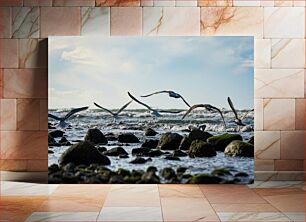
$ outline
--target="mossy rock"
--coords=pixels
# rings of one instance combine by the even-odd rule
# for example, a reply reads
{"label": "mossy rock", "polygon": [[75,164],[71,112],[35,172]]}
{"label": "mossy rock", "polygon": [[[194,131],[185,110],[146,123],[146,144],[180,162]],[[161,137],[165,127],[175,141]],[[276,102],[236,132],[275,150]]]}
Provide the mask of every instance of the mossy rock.
{"label": "mossy rock", "polygon": [[204,142],[200,140],[197,140],[193,141],[190,147],[188,152],[189,156],[189,157],[193,158],[198,157],[211,157],[216,156],[216,152],[213,146],[210,144],[206,142]]}
{"label": "mossy rock", "polygon": [[158,146],[159,140],[155,140],[149,139],[151,140],[145,140],[145,141],[141,146],[141,147],[150,148],[154,149]]}
{"label": "mossy rock", "polygon": [[254,145],[253,145],[249,143],[238,140],[233,140],[225,149],[224,154],[228,156],[233,156],[250,157],[254,157]]}
{"label": "mossy rock", "polygon": [[179,148],[181,141],[183,138],[180,134],[176,133],[164,133],[161,137],[158,144],[158,148],[162,150],[175,150]]}
{"label": "mossy rock", "polygon": [[242,140],[242,139],[241,135],[237,134],[230,134],[226,133],[221,135],[213,136],[207,139],[207,142],[211,144],[215,149],[217,151],[221,151],[223,152],[228,144],[235,140]]}
{"label": "mossy rock", "polygon": [[191,142],[195,140],[201,140],[205,142],[206,142],[208,138],[212,137],[213,135],[208,132],[203,131],[198,129],[194,129],[196,130],[192,130],[189,134],[188,137]]}
{"label": "mossy rock", "polygon": [[163,169],[162,169],[160,173],[160,175],[166,179],[166,180],[170,180],[171,178],[176,177],[176,173],[175,172],[172,168],[168,167],[167,167]]}
{"label": "mossy rock", "polygon": [[219,176],[232,175],[229,169],[225,168],[216,168],[218,169],[214,169],[211,174],[217,176]]}
{"label": "mossy rock", "polygon": [[191,144],[191,140],[189,140],[188,136],[184,136],[186,137],[182,137],[184,138],[182,139],[180,144],[179,147],[180,150],[188,150]]}
{"label": "mossy rock", "polygon": [[217,184],[221,183],[222,179],[216,176],[215,176],[208,174],[198,174],[200,175],[192,176],[187,182],[187,183],[192,184]]}

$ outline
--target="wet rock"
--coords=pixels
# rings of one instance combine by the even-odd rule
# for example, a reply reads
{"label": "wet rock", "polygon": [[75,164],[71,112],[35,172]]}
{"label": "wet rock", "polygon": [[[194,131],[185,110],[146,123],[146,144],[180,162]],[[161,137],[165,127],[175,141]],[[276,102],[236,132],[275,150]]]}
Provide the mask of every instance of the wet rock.
{"label": "wet rock", "polygon": [[221,182],[222,180],[222,179],[216,176],[211,175],[207,174],[198,174],[200,175],[193,176],[189,179],[187,183],[190,184],[217,184]]}
{"label": "wet rock", "polygon": [[184,136],[184,137],[181,141],[179,148],[181,150],[188,150],[191,144],[191,142],[188,138],[188,136]]}
{"label": "wet rock", "polygon": [[62,177],[63,184],[64,183],[78,183],[78,177],[73,174],[74,173],[68,172],[63,172]]}
{"label": "wet rock", "polygon": [[164,159],[175,161],[180,161],[180,158],[176,156],[166,156]]}
{"label": "wet rock", "polygon": [[187,168],[185,167],[178,167],[176,171],[178,175],[179,174],[182,174],[186,172]]}
{"label": "wet rock", "polygon": [[247,173],[243,172],[238,172],[240,173],[235,174],[235,177],[248,177],[249,175]]}
{"label": "wet rock", "polygon": [[145,142],[140,146],[143,147],[155,149],[158,145],[159,140],[145,140]]}
{"label": "wet rock", "polygon": [[151,157],[156,157],[160,156],[164,154],[165,153],[159,150],[151,150],[146,154]]}
{"label": "wet rock", "polygon": [[94,144],[99,144],[106,145],[108,143],[107,139],[99,129],[93,128],[95,129],[89,129],[87,132],[87,133],[85,137],[85,141],[88,141]]}
{"label": "wet rock", "polygon": [[62,170],[65,171],[74,172],[75,170],[75,164],[71,163],[69,163],[67,164],[63,166],[62,165]]}
{"label": "wet rock", "polygon": [[254,136],[252,136],[247,142],[253,145],[254,145]]}
{"label": "wet rock", "polygon": [[147,168],[146,172],[150,172],[151,171],[155,173],[156,171],[157,173],[157,168],[155,166],[151,166]]}
{"label": "wet rock", "polygon": [[179,148],[181,141],[183,138],[182,136],[176,133],[166,133],[161,136],[161,137],[158,144],[158,148],[162,150],[175,150]]}
{"label": "wet rock", "polygon": [[132,149],[132,155],[142,155],[140,156],[144,155],[147,155],[150,150],[150,148],[143,147],[141,148],[136,148]]}
{"label": "wet rock", "polygon": [[103,165],[107,165],[111,164],[109,158],[100,153],[92,144],[87,141],[83,141],[73,145],[66,150],[59,158],[59,162],[61,166],[71,162],[77,165],[85,164],[89,165],[93,163],[95,163]]}
{"label": "wet rock", "polygon": [[160,173],[160,175],[166,179],[166,180],[170,180],[172,178],[176,177],[176,173],[175,172],[172,168],[168,167],[167,167],[163,169],[162,169]]}
{"label": "wet rock", "polygon": [[59,164],[53,164],[48,167],[48,172],[49,174],[54,173],[60,171],[60,169],[58,165]]}
{"label": "wet rock", "polygon": [[56,129],[56,127],[52,126],[54,125],[48,122],[48,129]]}
{"label": "wet rock", "polygon": [[115,175],[111,177],[109,181],[110,184],[125,184],[125,182],[122,176],[118,175]]}
{"label": "wet rock", "polygon": [[188,153],[191,158],[200,157],[211,157],[216,156],[216,152],[213,146],[210,144],[206,142],[204,142],[200,140],[197,140],[193,141],[189,149]]}
{"label": "wet rock", "polygon": [[131,133],[123,133],[125,134],[120,134],[118,137],[118,141],[122,143],[139,143],[139,139],[133,134]]}
{"label": "wet rock", "polygon": [[54,152],[55,151],[49,150],[48,149],[48,154],[53,154]]}
{"label": "wet rock", "polygon": [[254,157],[254,147],[252,144],[240,141],[241,140],[234,140],[225,148],[224,153],[225,155],[232,156],[253,157]]}
{"label": "wet rock", "polygon": [[132,173],[128,170],[121,168],[120,167],[117,171],[117,174],[123,177],[128,176],[132,175],[130,174]]}
{"label": "wet rock", "polygon": [[105,147],[99,147],[97,148],[99,152],[103,153],[103,152],[107,151],[107,148]]}
{"label": "wet rock", "polygon": [[48,135],[48,146],[58,146],[59,145],[53,137],[49,134]]}
{"label": "wet rock", "polygon": [[63,136],[59,141],[59,144],[63,146],[71,146],[72,144],[66,139],[67,138]]}
{"label": "wet rock", "polygon": [[184,157],[188,155],[184,152],[180,150],[176,150],[174,151],[173,152],[173,156],[180,157]]}
{"label": "wet rock", "polygon": [[149,172],[145,172],[142,176],[140,181],[139,182],[139,183],[150,184],[159,184],[160,182],[160,178],[154,173],[156,172],[150,171]]}
{"label": "wet rock", "polygon": [[134,160],[130,161],[130,163],[135,164],[142,164],[147,163],[145,162],[152,160],[150,158],[146,159],[141,157],[136,157]]}
{"label": "wet rock", "polygon": [[145,136],[153,136],[157,135],[157,132],[151,128],[147,128],[149,129],[146,129],[145,134]]}
{"label": "wet rock", "polygon": [[213,135],[209,133],[198,129],[196,129],[192,130],[189,134],[188,137],[191,142],[195,140],[201,140],[205,142],[206,142],[208,138],[212,137]]}
{"label": "wet rock", "polygon": [[103,153],[104,155],[111,156],[127,155],[128,154],[123,148],[119,146],[120,147],[115,147],[108,150]]}
{"label": "wet rock", "polygon": [[64,132],[60,130],[56,130],[49,132],[49,135],[53,137],[54,138],[58,138],[63,136],[64,134]]}
{"label": "wet rock", "polygon": [[230,134],[226,133],[221,135],[213,136],[207,139],[207,142],[211,144],[212,144],[216,151],[221,151],[223,152],[227,145],[231,143],[232,141],[237,140],[242,140],[242,139],[241,135],[237,134]]}
{"label": "wet rock", "polygon": [[109,141],[116,141],[119,139],[115,136],[116,135],[112,133],[109,133],[105,134],[105,136],[108,142]]}
{"label": "wet rock", "polygon": [[228,170],[230,169],[222,168],[216,168],[218,169],[214,169],[211,174],[215,176],[221,176],[232,175],[230,171]]}

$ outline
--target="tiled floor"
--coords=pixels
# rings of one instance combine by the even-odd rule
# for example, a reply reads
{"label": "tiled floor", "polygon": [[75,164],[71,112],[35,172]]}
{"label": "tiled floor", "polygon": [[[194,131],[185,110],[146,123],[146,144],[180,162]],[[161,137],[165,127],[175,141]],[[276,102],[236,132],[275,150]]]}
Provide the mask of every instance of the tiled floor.
{"label": "tiled floor", "polygon": [[113,222],[118,221],[126,221],[130,222],[145,221],[189,222],[194,221],[247,221],[251,222],[260,221],[305,221],[305,192],[303,183],[293,182],[278,182],[256,183],[250,186],[236,185],[53,185],[7,182],[1,182],[0,217],[0,221],[101,221]]}

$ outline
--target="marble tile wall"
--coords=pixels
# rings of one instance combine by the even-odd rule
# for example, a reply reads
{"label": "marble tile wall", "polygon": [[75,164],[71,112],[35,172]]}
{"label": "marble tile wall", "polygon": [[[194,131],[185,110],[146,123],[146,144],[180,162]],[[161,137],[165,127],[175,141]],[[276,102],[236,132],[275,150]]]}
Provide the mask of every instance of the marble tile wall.
{"label": "marble tile wall", "polygon": [[254,102],[255,112],[255,168],[257,179],[266,178],[297,179],[300,172],[304,170],[305,106],[306,85],[305,56],[305,1],[296,0],[108,0],[0,0],[0,119],[1,169],[13,171],[47,171],[47,43],[46,38],[51,35],[63,36],[68,35],[84,36],[95,35],[107,36],[114,35],[161,36],[173,35],[194,36],[254,36],[255,98]]}

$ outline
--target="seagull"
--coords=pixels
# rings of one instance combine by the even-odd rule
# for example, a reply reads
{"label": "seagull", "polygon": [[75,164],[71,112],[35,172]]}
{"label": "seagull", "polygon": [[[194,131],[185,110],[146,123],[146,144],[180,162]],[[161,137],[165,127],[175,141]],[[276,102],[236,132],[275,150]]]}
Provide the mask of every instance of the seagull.
{"label": "seagull", "polygon": [[134,100],[132,100],[130,101],[123,106],[116,112],[112,112],[112,111],[105,108],[94,102],[94,105],[103,110],[111,114],[111,116],[112,114],[114,118],[118,118],[119,114]]}
{"label": "seagull", "polygon": [[67,120],[75,114],[82,111],[86,110],[90,107],[87,106],[87,107],[74,108],[63,117],[58,117],[52,114],[48,114],[48,118],[49,117],[58,121],[59,121],[59,124],[57,126],[61,127],[59,128],[64,128],[69,124],[65,121]]}
{"label": "seagull", "polygon": [[191,107],[190,108],[184,115],[182,118],[183,119],[193,110],[197,108],[204,108],[209,111],[211,111],[215,110],[220,113],[221,116],[225,127],[226,127],[226,124],[222,113],[221,110],[216,107],[213,106],[209,104],[197,104],[195,105],[194,105]]}
{"label": "seagull", "polygon": [[189,107],[191,107],[187,101],[179,94],[173,91],[165,90],[161,91],[160,91],[152,93],[147,95],[141,96],[142,97],[147,97],[158,94],[164,93],[168,93],[169,96],[173,98],[178,98],[182,99],[185,104]]}
{"label": "seagull", "polygon": [[152,111],[152,114],[157,117],[161,117],[162,115],[159,113],[179,113],[182,111],[171,111],[159,110],[151,108],[151,107],[144,103],[138,100],[128,92],[129,97],[131,98],[138,103],[144,106],[151,111]]}
{"label": "seagull", "polygon": [[234,107],[234,106],[229,96],[227,99],[227,100],[231,109],[233,112],[235,116],[235,118],[234,123],[238,125],[239,126],[246,126],[246,124],[242,123],[242,120],[247,116],[249,112],[254,111],[254,109],[253,109],[246,113],[245,113],[240,119],[235,108]]}

